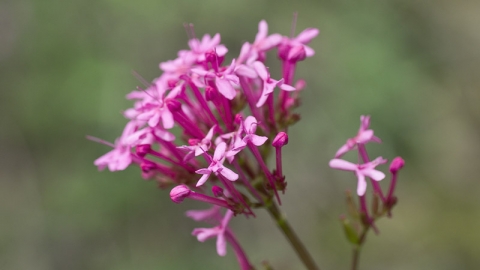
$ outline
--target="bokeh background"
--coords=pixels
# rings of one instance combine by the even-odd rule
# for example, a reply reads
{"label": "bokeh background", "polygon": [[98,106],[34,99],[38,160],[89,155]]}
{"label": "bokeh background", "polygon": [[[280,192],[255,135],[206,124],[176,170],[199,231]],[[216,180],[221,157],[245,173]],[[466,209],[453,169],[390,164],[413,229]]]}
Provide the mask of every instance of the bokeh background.
{"label": "bokeh background", "polygon": [[[130,74],[133,69],[149,80],[159,76],[158,63],[175,58],[177,50],[186,48],[187,38],[182,23],[194,22],[197,35],[221,33],[223,42],[230,50],[229,59],[237,56],[242,42],[254,40],[259,20],[267,19],[271,31],[289,35],[293,11],[298,11],[297,33],[307,27],[318,27],[322,33],[310,44],[316,51],[316,56],[301,63],[297,74],[307,80],[308,88],[303,91],[302,121],[291,128],[289,145],[285,149],[285,171],[289,185],[283,208],[322,269],[348,269],[351,251],[338,221],[339,215],[345,212],[344,189],[355,189],[355,179],[350,174],[331,170],[327,164],[339,146],[358,129],[360,114],[372,115],[372,127],[385,143],[369,146],[370,155],[391,158],[400,155],[407,161],[398,185],[399,203],[392,218],[379,221],[380,235],[369,234],[361,259],[361,269],[478,269],[480,265],[480,153],[480,1],[415,0],[371,1],[273,1],[69,0],[1,0],[0,8],[0,269],[104,269],[238,269],[231,249],[224,259],[216,255],[214,240],[201,244],[189,234],[198,224],[184,217],[184,210],[206,207],[189,201],[179,206],[171,203],[167,191],[157,190],[155,183],[142,180],[136,167],[115,173],[97,171],[92,161],[110,149],[84,139],[87,134],[113,141],[121,132],[126,121],[120,113],[132,104],[123,97],[140,83]],[[301,264],[266,213],[261,212],[257,219],[236,218],[232,224],[252,261],[258,266],[265,258],[277,269],[302,269]]]}

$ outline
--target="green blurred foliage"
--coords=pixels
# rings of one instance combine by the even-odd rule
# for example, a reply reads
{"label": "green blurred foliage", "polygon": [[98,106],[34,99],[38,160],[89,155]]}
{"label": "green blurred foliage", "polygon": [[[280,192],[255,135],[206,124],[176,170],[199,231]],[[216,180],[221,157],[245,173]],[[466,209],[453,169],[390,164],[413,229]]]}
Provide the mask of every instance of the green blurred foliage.
{"label": "green blurred foliage", "polygon": [[[323,269],[347,269],[350,259],[350,246],[344,237],[338,216],[346,211],[343,196],[345,189],[355,189],[355,180],[346,174],[329,169],[327,165],[338,147],[357,131],[360,114],[369,114],[376,133],[385,143],[369,146],[370,155],[391,158],[400,154],[407,161],[398,186],[399,203],[392,219],[379,222],[380,235],[369,235],[361,260],[362,269],[478,269],[480,262],[479,162],[480,158],[480,42],[478,1],[400,1],[213,1],[43,0],[2,0],[0,4],[0,180],[0,269],[238,269],[232,251],[224,259],[216,256],[214,240],[201,244],[189,234],[197,224],[184,217],[184,210],[205,207],[191,202],[180,205],[171,204],[167,191],[158,190],[154,184],[142,180],[136,167],[118,173],[98,172],[92,161],[107,151],[107,147],[85,140],[87,134],[113,141],[126,123],[120,112],[132,105],[123,97],[139,83],[130,75],[133,69],[149,80],[159,76],[158,63],[176,57],[176,52],[186,47],[187,38],[182,23],[193,22],[198,35],[221,33],[223,42],[230,49],[229,58],[236,57],[243,42],[254,40],[259,20],[267,19],[271,32],[289,34],[292,12],[299,11],[297,32],[307,27],[318,27],[322,32],[311,45],[316,51],[316,56],[301,63],[297,74],[307,80],[308,88],[303,91],[302,121],[289,130],[290,140],[285,155],[288,190],[283,208],[294,226]],[[264,212],[256,220],[240,218],[231,223],[255,265],[266,259],[277,269],[301,269],[300,262]],[[280,71],[271,60],[272,71]]]}

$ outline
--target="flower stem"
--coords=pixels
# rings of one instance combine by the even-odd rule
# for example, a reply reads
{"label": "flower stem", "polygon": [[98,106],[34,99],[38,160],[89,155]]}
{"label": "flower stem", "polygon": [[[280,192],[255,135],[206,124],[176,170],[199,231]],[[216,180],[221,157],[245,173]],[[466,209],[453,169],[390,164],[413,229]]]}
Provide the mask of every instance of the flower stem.
{"label": "flower stem", "polygon": [[281,213],[280,210],[274,201],[271,202],[266,208],[274,220],[276,221],[277,225],[286,237],[297,254],[305,266],[309,270],[318,270],[320,269],[316,264],[311,256],[290,225],[287,220],[284,214]]}
{"label": "flower stem", "polygon": [[358,270],[359,261],[360,253],[362,246],[365,240],[365,238],[370,226],[366,226],[363,230],[361,235],[360,236],[358,243],[353,249],[352,262],[351,266],[351,270]]}

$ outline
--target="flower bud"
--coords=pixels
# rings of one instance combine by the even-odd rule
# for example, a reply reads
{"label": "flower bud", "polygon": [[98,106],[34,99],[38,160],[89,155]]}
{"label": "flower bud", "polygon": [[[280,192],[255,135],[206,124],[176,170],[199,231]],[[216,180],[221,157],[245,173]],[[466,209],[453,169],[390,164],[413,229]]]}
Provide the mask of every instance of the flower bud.
{"label": "flower bud", "polygon": [[150,151],[151,149],[151,145],[147,144],[136,145],[136,154],[141,157],[145,157]]}
{"label": "flower bud", "polygon": [[272,146],[277,147],[283,147],[283,146],[288,144],[288,137],[287,133],[283,132],[279,132],[272,142]]}
{"label": "flower bud", "polygon": [[303,46],[302,45],[298,45],[298,46],[293,47],[289,50],[287,58],[288,61],[292,62],[296,62],[304,60],[306,57],[306,52]]}
{"label": "flower bud", "polygon": [[243,118],[241,114],[236,114],[234,120],[235,123],[237,124],[241,124],[243,122]]}
{"label": "flower bud", "polygon": [[392,161],[389,169],[392,174],[394,174],[398,172],[403,167],[405,163],[404,161],[401,157],[397,157],[392,160],[394,161]]}
{"label": "flower bud", "polygon": [[210,86],[207,86],[205,89],[205,97],[207,101],[212,101],[217,99],[218,95],[218,93],[216,89]]}
{"label": "flower bud", "polygon": [[192,191],[185,185],[178,185],[171,190],[170,195],[171,200],[175,203],[180,203],[191,194]]}
{"label": "flower bud", "polygon": [[213,193],[215,197],[223,197],[224,195],[224,191],[221,187],[214,185],[212,188],[212,193]]}
{"label": "flower bud", "polygon": [[178,101],[174,99],[167,99],[166,102],[166,104],[169,110],[173,112],[177,111],[181,109],[181,103]]}
{"label": "flower bud", "polygon": [[148,173],[156,168],[156,165],[154,163],[145,161],[141,163],[140,167],[143,172]]}
{"label": "flower bud", "polygon": [[201,140],[194,138],[190,138],[192,139],[188,139],[188,143],[190,146],[194,146],[198,144],[200,141]]}

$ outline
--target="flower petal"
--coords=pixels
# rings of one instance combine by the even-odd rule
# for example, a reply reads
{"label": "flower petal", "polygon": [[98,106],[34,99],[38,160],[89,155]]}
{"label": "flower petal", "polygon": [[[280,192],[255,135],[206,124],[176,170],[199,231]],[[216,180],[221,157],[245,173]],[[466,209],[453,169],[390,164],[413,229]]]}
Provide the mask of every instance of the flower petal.
{"label": "flower petal", "polygon": [[266,80],[269,78],[269,74],[265,66],[262,62],[256,61],[252,64],[253,66],[253,67],[261,79],[265,81]]}
{"label": "flower petal", "polygon": [[198,187],[204,184],[208,179],[210,175],[210,173],[206,174],[203,174],[203,175],[199,180],[196,185],[196,187]]}
{"label": "flower petal", "polygon": [[224,142],[220,142],[222,143],[218,144],[215,150],[213,159],[217,161],[221,160],[224,156],[226,148],[226,143]]}
{"label": "flower petal", "polygon": [[357,193],[359,196],[363,196],[365,194],[367,186],[364,175],[360,174],[357,174],[358,179],[357,188]]}
{"label": "flower petal", "polygon": [[329,165],[331,168],[348,171],[356,171],[358,167],[359,166],[355,164],[344,160],[342,159],[332,159],[329,163]]}
{"label": "flower petal", "polygon": [[250,141],[254,144],[254,145],[259,146],[263,145],[268,139],[268,137],[264,136],[259,136],[254,134],[253,133]]}
{"label": "flower petal", "polygon": [[238,179],[238,174],[237,174],[228,168],[223,166],[222,167],[222,171],[221,169],[220,174],[224,176],[226,178],[231,181],[234,181]]}
{"label": "flower petal", "polygon": [[217,76],[217,80],[216,78],[215,83],[217,87],[219,92],[228,99],[230,100],[234,99],[236,95],[236,91],[235,90],[229,81],[226,79],[218,78]]}

